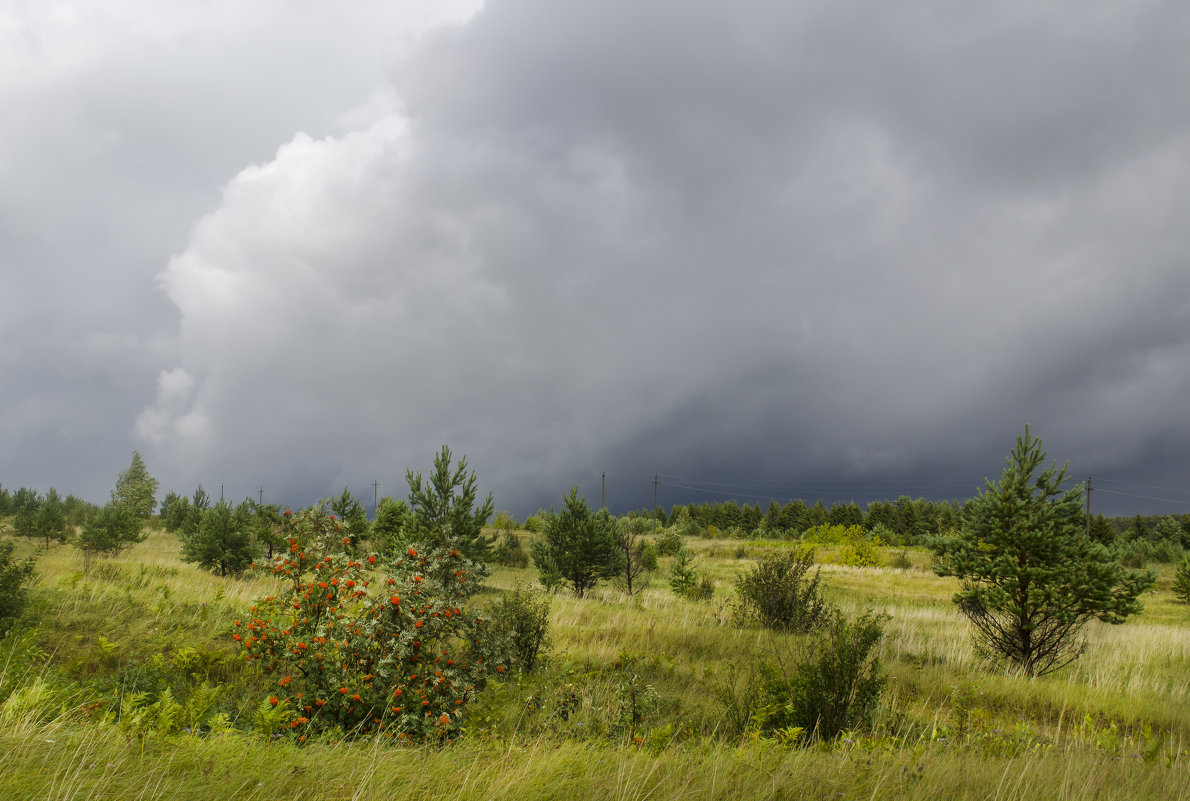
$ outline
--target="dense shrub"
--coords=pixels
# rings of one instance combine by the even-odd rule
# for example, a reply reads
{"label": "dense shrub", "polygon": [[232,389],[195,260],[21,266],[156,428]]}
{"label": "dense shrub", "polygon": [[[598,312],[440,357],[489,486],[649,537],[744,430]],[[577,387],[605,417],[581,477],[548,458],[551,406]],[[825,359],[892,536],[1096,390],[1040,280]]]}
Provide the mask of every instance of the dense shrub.
{"label": "dense shrub", "polygon": [[758,727],[764,732],[798,733],[802,739],[834,740],[844,731],[867,724],[886,682],[874,651],[883,634],[882,623],[883,617],[869,613],[852,622],[841,615],[834,615],[820,637],[813,638],[810,653],[787,667],[775,662],[761,663],[761,682],[764,702],[757,716]]}
{"label": "dense shrub", "polygon": [[837,559],[840,564],[862,567],[877,567],[883,565],[884,559],[880,549],[886,543],[878,537],[869,536],[861,527],[852,526],[847,528],[843,545],[839,551]]}
{"label": "dense shrub", "polygon": [[865,539],[867,533],[861,526],[855,525],[845,526],[837,524],[824,524],[808,528],[802,535],[802,540],[807,543],[822,545],[838,545]]}
{"label": "dense shrub", "polygon": [[503,596],[490,610],[490,616],[494,623],[493,633],[506,641],[511,664],[526,672],[533,671],[549,650],[550,597],[519,587]]}
{"label": "dense shrub", "polygon": [[910,570],[913,566],[912,561],[910,560],[907,549],[903,549],[892,556],[888,563],[889,567],[899,570]]}
{"label": "dense shrub", "polygon": [[831,607],[823,596],[818,571],[811,577],[806,576],[813,563],[814,553],[812,549],[802,548],[767,554],[747,573],[740,574],[736,581],[737,601],[735,611],[735,622],[739,625],[748,625],[754,622],[771,629],[804,632],[811,631],[827,621]]}
{"label": "dense shrub", "polygon": [[1116,558],[1123,566],[1134,568],[1143,568],[1150,560],[1152,556],[1150,543],[1142,540],[1120,543],[1114,551]]}
{"label": "dense shrub", "polygon": [[660,532],[655,539],[655,545],[657,552],[660,556],[676,556],[680,550],[684,547],[684,538],[682,533],[678,529],[671,527],[667,527]]}

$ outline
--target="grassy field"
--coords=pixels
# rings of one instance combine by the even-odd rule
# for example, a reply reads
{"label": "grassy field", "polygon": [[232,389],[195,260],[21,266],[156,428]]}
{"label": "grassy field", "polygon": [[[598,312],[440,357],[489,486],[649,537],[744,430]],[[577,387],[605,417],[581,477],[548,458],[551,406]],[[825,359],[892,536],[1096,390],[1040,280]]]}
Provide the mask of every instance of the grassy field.
{"label": "grassy field", "polygon": [[[750,735],[729,736],[721,695],[726,686],[745,687],[754,658],[788,653],[795,640],[731,625],[732,578],[777,543],[690,540],[698,569],[716,580],[715,597],[702,603],[676,597],[661,578],[633,598],[604,585],[580,600],[561,592],[551,599],[552,648],[546,668],[490,688],[468,714],[466,736],[446,746],[398,748],[372,741],[312,741],[301,747],[251,732],[251,719],[265,686],[230,647],[231,620],[272,587],[264,578],[221,579],[180,561],[176,538],[155,530],[146,541],[83,574],[76,551],[67,544],[41,554],[29,609],[17,630],[0,643],[0,799],[120,799],[645,798],[976,798],[999,799],[1190,798],[1190,608],[1175,602],[1166,568],[1155,591],[1145,596],[1145,612],[1121,626],[1090,625],[1083,659],[1061,673],[1037,679],[992,670],[975,658],[964,621],[949,602],[957,584],[927,570],[928,553],[910,550],[909,570],[833,565],[831,548],[819,549],[823,580],[833,601],[851,615],[870,609],[888,615],[879,657],[890,678],[871,730],[855,731],[833,745],[796,746]],[[167,690],[180,709],[171,725],[153,725],[152,715],[114,717],[113,706],[143,691],[145,710]],[[497,568],[474,603],[491,604],[503,592],[534,581],[532,570]],[[622,709],[625,686],[647,687],[645,721],[625,726]],[[191,735],[186,715],[220,716],[212,731]]]}

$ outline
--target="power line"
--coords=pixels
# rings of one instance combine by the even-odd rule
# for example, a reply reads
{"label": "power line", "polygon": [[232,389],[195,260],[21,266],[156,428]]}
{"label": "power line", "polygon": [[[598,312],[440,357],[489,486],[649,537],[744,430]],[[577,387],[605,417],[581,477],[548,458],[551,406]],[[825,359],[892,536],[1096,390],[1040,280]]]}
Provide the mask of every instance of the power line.
{"label": "power line", "polygon": [[1101,492],[1142,499],[1186,505],[1187,499],[1178,499],[1164,498],[1109,489],[1101,487],[1096,487],[1096,491]]}

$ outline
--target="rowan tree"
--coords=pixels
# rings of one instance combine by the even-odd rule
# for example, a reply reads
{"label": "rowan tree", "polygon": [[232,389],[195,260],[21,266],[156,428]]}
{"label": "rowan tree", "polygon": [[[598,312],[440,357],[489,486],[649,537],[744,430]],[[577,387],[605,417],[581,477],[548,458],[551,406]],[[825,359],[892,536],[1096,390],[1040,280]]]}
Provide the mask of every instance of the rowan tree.
{"label": "rowan tree", "polygon": [[936,573],[959,578],[963,587],[952,599],[973,626],[976,650],[992,662],[1019,666],[1027,676],[1039,676],[1058,670],[1078,658],[1086,646],[1080,631],[1091,618],[1117,624],[1143,609],[1138,596],[1154,584],[1155,574],[1125,569],[1101,544],[1086,536],[1082,484],[1063,489],[1068,480],[1067,466],[1042,468],[1046,456],[1040,440],[1031,435],[1026,425],[1024,435],[1018,437],[999,482],[985,481],[985,488],[965,507],[959,533],[933,540]]}

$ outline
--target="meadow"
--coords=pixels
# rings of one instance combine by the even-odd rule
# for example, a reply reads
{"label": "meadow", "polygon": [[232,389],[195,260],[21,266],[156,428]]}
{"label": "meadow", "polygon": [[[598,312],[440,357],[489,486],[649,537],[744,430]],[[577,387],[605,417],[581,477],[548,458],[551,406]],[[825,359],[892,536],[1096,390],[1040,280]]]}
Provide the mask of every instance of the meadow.
{"label": "meadow", "polygon": [[[18,799],[190,799],[573,798],[616,799],[788,798],[1155,799],[1190,798],[1190,610],[1171,593],[1172,568],[1162,566],[1156,588],[1144,596],[1145,611],[1119,626],[1094,623],[1086,628],[1087,651],[1072,667],[1038,679],[987,667],[973,651],[966,623],[950,601],[958,582],[933,575],[925,550],[908,549],[909,568],[853,567],[833,563],[833,548],[817,549],[827,595],[849,616],[870,610],[887,615],[878,655],[889,680],[871,724],[826,745],[757,735],[733,719],[755,681],[756,659],[779,660],[798,650],[799,637],[732,625],[733,578],[783,542],[689,538],[697,569],[716,583],[713,598],[699,602],[674,595],[664,579],[668,557],[648,588],[631,596],[603,583],[580,600],[562,590],[550,596],[550,650],[543,668],[493,685],[467,711],[461,736],[442,744],[400,747],[380,739],[295,741],[252,730],[254,716],[267,689],[258,672],[232,647],[232,620],[275,586],[263,576],[222,579],[180,559],[177,537],[154,528],[146,540],[84,572],[75,547],[59,544],[40,554],[28,610],[0,646],[0,797]],[[483,606],[536,579],[533,568],[497,567],[473,603]]]}

